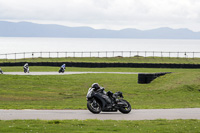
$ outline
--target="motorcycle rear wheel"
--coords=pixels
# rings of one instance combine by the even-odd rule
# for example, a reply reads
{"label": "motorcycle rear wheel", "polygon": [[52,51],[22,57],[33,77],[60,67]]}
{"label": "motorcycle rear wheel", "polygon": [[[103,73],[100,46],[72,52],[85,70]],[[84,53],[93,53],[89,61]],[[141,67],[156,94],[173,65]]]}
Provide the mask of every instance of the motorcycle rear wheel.
{"label": "motorcycle rear wheel", "polygon": [[88,101],[87,103],[87,107],[89,111],[95,114],[99,114],[100,113],[102,109],[100,103],[96,102],[96,104],[94,107],[94,103],[92,101]]}
{"label": "motorcycle rear wheel", "polygon": [[127,106],[128,107],[123,107],[119,108],[119,111],[124,114],[128,114],[131,110],[131,105],[129,104],[130,103],[125,100],[122,101],[125,102],[126,102]]}

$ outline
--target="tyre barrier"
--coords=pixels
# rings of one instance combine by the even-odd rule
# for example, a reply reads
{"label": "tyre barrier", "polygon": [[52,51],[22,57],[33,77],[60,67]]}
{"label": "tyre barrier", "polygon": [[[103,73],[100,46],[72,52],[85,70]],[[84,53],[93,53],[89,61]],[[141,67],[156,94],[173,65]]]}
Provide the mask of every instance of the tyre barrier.
{"label": "tyre barrier", "polygon": [[[97,68],[114,67],[123,67],[140,68],[200,68],[200,64],[170,64],[152,63],[98,63],[80,62],[28,62],[29,64],[29,66],[61,66],[62,64],[66,64],[67,67],[80,67]],[[27,62],[16,62],[10,63],[12,62],[9,62],[5,63],[0,63],[0,66],[22,66]]]}
{"label": "tyre barrier", "polygon": [[150,81],[152,81],[158,77],[160,76],[164,76],[163,75],[171,73],[172,72],[163,72],[159,73],[139,73],[138,76],[138,84],[147,84],[152,82]]}

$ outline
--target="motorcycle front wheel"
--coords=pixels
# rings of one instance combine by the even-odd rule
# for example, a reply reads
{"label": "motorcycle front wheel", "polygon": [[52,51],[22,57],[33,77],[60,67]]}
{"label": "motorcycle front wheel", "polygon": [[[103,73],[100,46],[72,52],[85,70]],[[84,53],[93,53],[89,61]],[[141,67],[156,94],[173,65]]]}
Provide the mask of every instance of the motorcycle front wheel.
{"label": "motorcycle front wheel", "polygon": [[122,101],[126,103],[126,106],[124,106],[120,108],[119,109],[120,112],[126,114],[128,114],[131,110],[131,105],[129,104],[130,103],[125,100]]}
{"label": "motorcycle front wheel", "polygon": [[88,101],[87,103],[87,107],[89,111],[95,114],[99,114],[100,113],[102,109],[100,103],[92,101]]}

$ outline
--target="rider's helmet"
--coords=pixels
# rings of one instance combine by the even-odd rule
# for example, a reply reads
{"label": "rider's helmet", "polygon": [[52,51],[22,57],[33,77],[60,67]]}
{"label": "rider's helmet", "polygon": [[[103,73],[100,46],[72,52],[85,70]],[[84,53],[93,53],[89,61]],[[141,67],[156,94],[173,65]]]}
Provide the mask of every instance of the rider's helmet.
{"label": "rider's helmet", "polygon": [[100,87],[98,83],[93,83],[92,85],[92,89],[93,88],[96,90],[100,89]]}

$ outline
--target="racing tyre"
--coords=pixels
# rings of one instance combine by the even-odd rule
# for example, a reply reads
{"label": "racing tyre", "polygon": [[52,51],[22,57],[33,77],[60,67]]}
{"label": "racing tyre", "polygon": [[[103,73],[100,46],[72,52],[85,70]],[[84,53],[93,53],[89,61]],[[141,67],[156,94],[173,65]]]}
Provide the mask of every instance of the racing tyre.
{"label": "racing tyre", "polygon": [[88,101],[87,103],[87,107],[89,111],[95,114],[99,114],[100,113],[102,109],[100,103],[91,101]]}
{"label": "racing tyre", "polygon": [[120,112],[124,114],[128,114],[131,110],[131,105],[129,104],[130,103],[125,100],[122,101],[127,104],[125,105],[127,106],[124,106],[120,108],[119,109]]}

